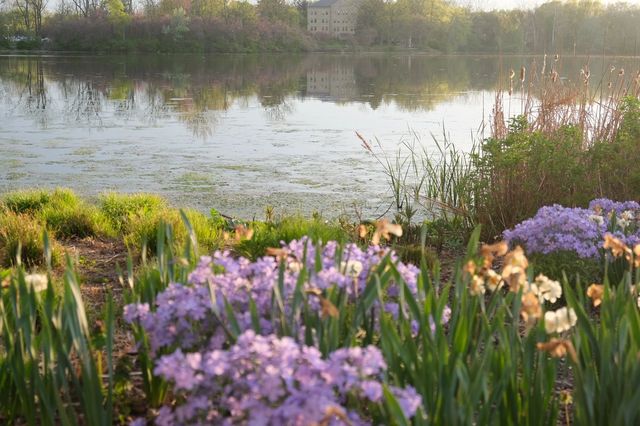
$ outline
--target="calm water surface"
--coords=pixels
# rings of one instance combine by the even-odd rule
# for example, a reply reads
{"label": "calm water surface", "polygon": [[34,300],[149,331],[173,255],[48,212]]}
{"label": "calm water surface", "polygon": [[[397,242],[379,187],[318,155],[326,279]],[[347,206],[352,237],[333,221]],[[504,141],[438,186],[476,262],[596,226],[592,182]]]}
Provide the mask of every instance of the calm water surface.
{"label": "calm water surface", "polygon": [[[0,192],[18,188],[67,186],[89,197],[106,190],[155,192],[164,195],[176,205],[210,209],[247,218],[262,217],[262,209],[269,204],[281,211],[321,212],[328,216],[354,212],[354,204],[370,216],[388,207],[387,185],[382,167],[362,147],[354,132],[377,141],[390,155],[416,132],[427,149],[436,149],[431,134],[441,139],[443,125],[450,140],[462,149],[469,149],[490,115],[495,89],[503,70],[531,64],[532,58],[454,57],[315,54],[306,56],[90,56],[0,56]],[[567,75],[577,75],[586,58],[564,60]],[[636,60],[620,59],[608,62],[635,66]],[[601,68],[603,62],[592,61],[591,69]]]}

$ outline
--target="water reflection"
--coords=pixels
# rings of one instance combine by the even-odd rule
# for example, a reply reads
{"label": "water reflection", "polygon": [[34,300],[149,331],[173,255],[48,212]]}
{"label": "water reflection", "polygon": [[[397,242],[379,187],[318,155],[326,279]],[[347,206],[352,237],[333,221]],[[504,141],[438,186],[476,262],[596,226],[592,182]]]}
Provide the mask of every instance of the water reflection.
{"label": "water reflection", "polygon": [[[286,120],[293,110],[292,99],[315,98],[339,104],[362,103],[375,110],[382,105],[392,105],[403,111],[428,111],[462,93],[493,89],[499,81],[500,70],[529,66],[532,58],[509,58],[501,60],[491,57],[359,56],[313,55],[305,56],[220,56],[203,58],[190,56],[98,57],[0,57],[0,83],[6,102],[31,116],[38,127],[46,128],[50,116],[62,116],[68,121],[95,128],[103,126],[103,114],[108,113],[120,120],[138,120],[152,124],[171,115],[178,119],[196,136],[205,139],[212,136],[223,112],[233,105],[246,105],[255,97],[271,120]],[[584,58],[572,58],[564,61],[564,75],[578,77],[580,68],[589,60]]]}
{"label": "water reflection", "polygon": [[429,110],[463,91],[488,89],[495,83],[496,61],[470,58],[437,58],[422,56],[337,56],[325,55],[291,56],[278,56],[156,57],[0,57],[0,85],[7,103],[32,117],[36,126],[46,128],[49,116],[61,117],[69,123],[94,128],[103,127],[105,114],[120,120],[138,120],[152,125],[171,116],[182,122],[194,135],[205,139],[213,135],[222,113],[234,105],[248,105],[255,97],[271,120],[286,120],[293,110],[292,99],[315,98],[340,104],[359,103],[368,105],[374,110],[385,104],[392,104],[401,110],[410,111]]}

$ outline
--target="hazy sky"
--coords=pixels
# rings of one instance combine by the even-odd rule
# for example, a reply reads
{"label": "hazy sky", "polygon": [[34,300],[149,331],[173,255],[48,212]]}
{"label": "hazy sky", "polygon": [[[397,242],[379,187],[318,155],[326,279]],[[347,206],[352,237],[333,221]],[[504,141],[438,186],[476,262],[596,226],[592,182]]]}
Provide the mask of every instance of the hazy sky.
{"label": "hazy sky", "polygon": [[[475,9],[485,9],[483,10],[500,9],[525,8],[531,8],[546,2],[543,0],[454,0],[456,3],[467,6],[471,6]],[[619,0],[602,0],[602,4],[608,4],[615,3]],[[626,3],[635,4],[640,4],[640,0],[627,0]]]}

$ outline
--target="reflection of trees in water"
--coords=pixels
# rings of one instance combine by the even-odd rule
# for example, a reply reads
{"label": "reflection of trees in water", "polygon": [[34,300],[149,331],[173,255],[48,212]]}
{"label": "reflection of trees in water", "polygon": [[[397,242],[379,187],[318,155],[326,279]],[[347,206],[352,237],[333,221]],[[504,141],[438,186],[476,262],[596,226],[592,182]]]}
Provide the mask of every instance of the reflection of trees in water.
{"label": "reflection of trees in water", "polygon": [[65,111],[65,116],[69,119],[82,123],[91,127],[102,127],[102,117],[101,117],[103,97],[92,81],[72,80],[68,80],[63,83],[63,92],[65,95],[66,104]]}
{"label": "reflection of trees in water", "polygon": [[47,85],[45,81],[45,75],[41,61],[33,60],[30,58],[12,70],[17,83],[11,87],[4,86],[0,88],[0,92],[9,104],[10,110],[19,110],[32,117],[39,128],[47,128],[49,109],[50,97],[47,90]]}
{"label": "reflection of trees in water", "polygon": [[[215,55],[215,57],[163,56],[46,59],[13,57],[0,59],[0,91],[6,93],[13,105],[31,115],[40,126],[45,126],[49,116],[66,114],[70,119],[92,126],[100,126],[104,117],[111,111],[117,119],[135,119],[154,124],[174,115],[197,137],[211,137],[221,113],[234,105],[247,106],[257,98],[271,120],[284,120],[292,111],[295,97],[316,97],[338,103],[363,103],[374,109],[390,103],[407,111],[429,110],[467,91],[495,89],[502,70],[505,76],[510,68],[516,69],[531,62],[530,58],[506,57],[503,62],[495,57],[438,57],[414,55],[376,55],[366,56],[317,55],[297,56],[290,55],[240,56]],[[584,60],[568,58],[557,65],[562,75],[569,75],[583,65]],[[52,102],[61,97],[65,108],[57,112]]]}

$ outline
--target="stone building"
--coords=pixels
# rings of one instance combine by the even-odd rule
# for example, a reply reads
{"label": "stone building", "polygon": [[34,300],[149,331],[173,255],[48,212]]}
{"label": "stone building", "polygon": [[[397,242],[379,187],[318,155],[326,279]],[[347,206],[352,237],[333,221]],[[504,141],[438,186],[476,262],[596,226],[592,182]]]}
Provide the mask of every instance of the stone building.
{"label": "stone building", "polygon": [[308,5],[307,16],[307,27],[309,32],[314,33],[321,33],[330,35],[334,37],[340,37],[349,36],[355,34],[358,13],[361,0],[320,0]]}

